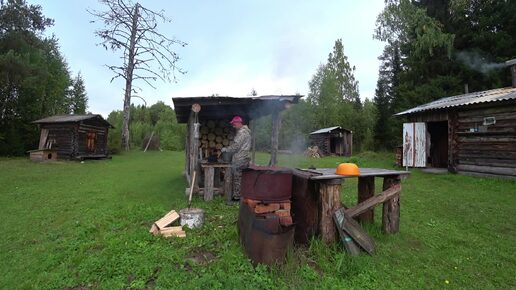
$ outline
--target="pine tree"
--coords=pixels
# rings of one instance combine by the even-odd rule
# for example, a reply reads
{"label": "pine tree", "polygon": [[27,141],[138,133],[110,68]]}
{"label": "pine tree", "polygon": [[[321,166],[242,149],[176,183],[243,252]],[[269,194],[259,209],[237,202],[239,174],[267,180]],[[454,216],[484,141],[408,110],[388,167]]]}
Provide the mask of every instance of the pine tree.
{"label": "pine tree", "polygon": [[85,114],[86,112],[88,99],[85,88],[84,81],[80,72],[79,72],[74,80],[72,80],[72,87],[69,93],[69,112],[75,114]]}

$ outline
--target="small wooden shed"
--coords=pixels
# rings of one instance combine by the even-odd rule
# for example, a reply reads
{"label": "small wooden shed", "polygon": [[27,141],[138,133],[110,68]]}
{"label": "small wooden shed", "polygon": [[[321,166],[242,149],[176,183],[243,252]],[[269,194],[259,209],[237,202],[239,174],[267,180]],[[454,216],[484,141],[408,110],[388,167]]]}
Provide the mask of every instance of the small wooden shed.
{"label": "small wooden shed", "polygon": [[403,166],[448,168],[449,171],[473,175],[510,177],[516,177],[516,84],[512,87],[508,87],[466,94],[443,98],[396,114],[406,117],[408,123],[403,124]]}
{"label": "small wooden shed", "polygon": [[35,160],[56,159],[54,158],[71,160],[96,159],[106,158],[109,156],[107,147],[108,129],[115,128],[100,115],[96,114],[89,114],[85,115],[58,115],[45,118],[32,122],[40,125],[40,139],[38,149],[30,151],[31,159]]}
{"label": "small wooden shed", "polygon": [[352,156],[352,131],[338,126],[333,127],[323,128],[316,131],[310,133],[309,139],[312,146],[317,145],[320,151],[323,155]]}
{"label": "small wooden shed", "polygon": [[[194,171],[200,172],[200,162],[207,157],[203,154],[205,147],[212,148],[221,147],[222,142],[229,143],[233,133],[229,122],[233,116],[238,115],[242,117],[245,124],[250,127],[252,134],[252,158],[251,162],[254,163],[255,139],[254,120],[263,116],[272,115],[271,154],[270,165],[276,165],[277,161],[279,130],[280,130],[281,118],[280,112],[288,108],[293,104],[297,103],[302,96],[300,95],[266,95],[268,96],[244,97],[227,97],[223,96],[199,97],[177,97],[173,98],[174,108],[178,123],[187,123],[186,158],[186,176],[189,182]],[[203,140],[201,136],[206,129],[208,134],[207,140]]]}

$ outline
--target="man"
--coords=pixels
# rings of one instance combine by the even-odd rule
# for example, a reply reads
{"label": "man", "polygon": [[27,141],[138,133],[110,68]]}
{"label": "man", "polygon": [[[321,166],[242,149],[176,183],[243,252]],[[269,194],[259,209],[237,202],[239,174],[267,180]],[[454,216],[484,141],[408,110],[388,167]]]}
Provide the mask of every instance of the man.
{"label": "man", "polygon": [[251,131],[247,126],[243,124],[243,119],[239,116],[234,116],[230,123],[236,130],[236,134],[234,138],[233,143],[228,146],[221,149],[222,152],[228,152],[233,154],[231,165],[233,177],[233,188],[232,192],[233,196],[233,200],[240,200],[240,189],[242,173],[242,170],[248,167],[250,160],[251,138]]}

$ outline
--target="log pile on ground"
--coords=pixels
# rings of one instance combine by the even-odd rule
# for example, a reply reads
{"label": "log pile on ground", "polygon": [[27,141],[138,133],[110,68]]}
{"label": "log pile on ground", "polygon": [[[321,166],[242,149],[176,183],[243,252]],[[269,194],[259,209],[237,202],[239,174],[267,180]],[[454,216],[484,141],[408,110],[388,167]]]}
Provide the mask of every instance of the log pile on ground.
{"label": "log pile on ground", "polygon": [[321,158],[320,150],[319,150],[318,146],[310,146],[305,150],[304,155],[311,158]]}
{"label": "log pile on ground", "polygon": [[179,219],[179,215],[174,209],[153,224],[149,232],[156,236],[157,235],[161,235],[165,237],[172,237],[170,236],[178,237],[182,237],[180,238],[186,237],[186,233],[183,230],[181,226],[172,226],[173,223]]}
{"label": "log pile on ground", "polygon": [[228,120],[210,120],[206,121],[202,121],[200,129],[200,140],[199,144],[202,149],[203,156],[215,155],[219,154],[221,149],[229,145],[234,138],[235,133]]}

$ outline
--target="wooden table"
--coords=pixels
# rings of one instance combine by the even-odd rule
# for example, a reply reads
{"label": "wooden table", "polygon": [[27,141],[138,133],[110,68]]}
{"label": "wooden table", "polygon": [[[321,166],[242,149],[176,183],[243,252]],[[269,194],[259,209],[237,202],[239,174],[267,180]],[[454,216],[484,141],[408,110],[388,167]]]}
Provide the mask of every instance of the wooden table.
{"label": "wooden table", "polygon": [[[328,243],[336,241],[337,237],[335,226],[332,219],[333,213],[341,207],[341,185],[344,179],[351,178],[358,178],[358,204],[351,208],[346,209],[346,213],[352,217],[357,217],[360,222],[365,223],[372,223],[374,220],[374,208],[378,203],[383,203],[382,227],[384,232],[390,234],[399,232],[400,200],[401,180],[406,178],[410,173],[406,171],[401,171],[372,168],[360,168],[360,175],[357,177],[335,175],[335,168],[323,168],[319,169],[302,169],[302,170],[315,174],[309,178],[319,184],[319,232],[323,240]],[[376,177],[383,177],[383,191],[375,196],[375,185],[374,181]]]}
{"label": "wooden table", "polygon": [[222,192],[223,190],[226,199],[231,198],[231,186],[232,180],[231,163],[225,163],[219,162],[215,163],[201,162],[201,166],[204,170],[204,184],[203,193],[205,201],[210,201],[213,199],[213,195],[215,190],[214,188],[215,168],[224,168],[224,180]]}

